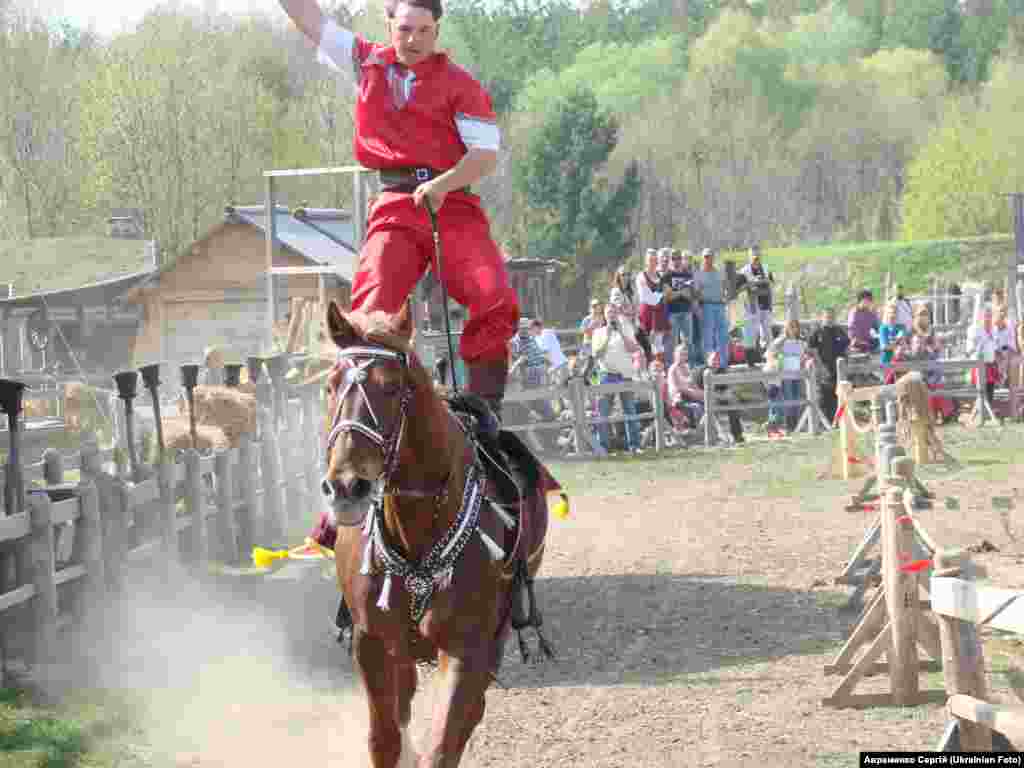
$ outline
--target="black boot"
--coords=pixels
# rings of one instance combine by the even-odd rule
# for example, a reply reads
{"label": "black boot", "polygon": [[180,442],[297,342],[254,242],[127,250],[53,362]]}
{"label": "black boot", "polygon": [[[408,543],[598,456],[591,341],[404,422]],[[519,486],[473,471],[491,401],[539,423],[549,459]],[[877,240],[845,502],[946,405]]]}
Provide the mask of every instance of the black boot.
{"label": "black boot", "polygon": [[490,407],[497,424],[500,428],[502,407],[508,375],[508,362],[505,358],[501,360],[476,362],[467,364],[468,381],[467,386],[467,392],[480,398]]}

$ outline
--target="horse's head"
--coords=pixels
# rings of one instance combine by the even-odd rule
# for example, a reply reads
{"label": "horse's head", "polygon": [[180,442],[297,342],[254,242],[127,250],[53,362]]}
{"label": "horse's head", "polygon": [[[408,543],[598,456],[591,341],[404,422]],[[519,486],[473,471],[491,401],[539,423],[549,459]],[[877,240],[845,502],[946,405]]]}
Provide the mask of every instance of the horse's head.
{"label": "horse's head", "polygon": [[323,499],[338,522],[351,524],[357,509],[362,507],[377,480],[387,481],[396,466],[408,409],[418,385],[418,374],[426,375],[413,359],[411,346],[412,324],[407,305],[399,314],[392,316],[377,312],[368,315],[360,312],[344,313],[332,301],[327,311],[327,328],[337,351],[337,361],[327,377],[328,436],[326,450],[327,470],[321,484]]}

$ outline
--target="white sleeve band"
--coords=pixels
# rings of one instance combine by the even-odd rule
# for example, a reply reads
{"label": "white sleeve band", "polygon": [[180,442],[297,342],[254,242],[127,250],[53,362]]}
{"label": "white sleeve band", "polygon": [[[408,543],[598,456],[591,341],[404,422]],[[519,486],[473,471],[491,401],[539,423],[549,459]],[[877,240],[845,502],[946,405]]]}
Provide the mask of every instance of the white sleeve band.
{"label": "white sleeve band", "polygon": [[355,37],[351,31],[341,27],[332,19],[326,19],[321,32],[321,39],[317,54],[318,61],[327,65],[336,71],[351,72],[351,66]]}
{"label": "white sleeve band", "polygon": [[460,113],[455,119],[456,124],[460,137],[467,148],[483,149],[496,151],[500,150],[500,130],[495,123],[471,117]]}

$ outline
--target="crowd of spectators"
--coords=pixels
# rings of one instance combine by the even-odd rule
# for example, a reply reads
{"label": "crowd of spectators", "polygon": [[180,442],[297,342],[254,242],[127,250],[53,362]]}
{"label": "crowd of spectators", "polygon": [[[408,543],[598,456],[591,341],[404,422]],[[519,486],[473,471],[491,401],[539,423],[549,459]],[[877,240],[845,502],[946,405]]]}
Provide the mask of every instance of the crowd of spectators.
{"label": "crowd of spectators", "polygon": [[[511,344],[512,370],[524,389],[563,385],[574,374],[593,384],[619,384],[642,380],[656,383],[670,431],[680,435],[698,428],[704,416],[704,370],[723,371],[740,364],[778,374],[777,383],[766,384],[769,407],[765,428],[769,437],[780,437],[798,428],[806,370],[813,370],[818,402],[826,421],[833,424],[837,409],[838,360],[850,355],[878,356],[886,380],[893,381],[892,362],[907,360],[939,360],[943,355],[943,340],[933,329],[930,305],[914,305],[898,285],[893,299],[882,306],[880,318],[871,290],[860,290],[843,326],[828,307],[808,329],[792,318],[779,330],[774,324],[774,275],[764,267],[760,247],[753,246],[730,288],[725,272],[716,267],[714,251],[702,249],[697,266],[690,252],[669,247],[645,251],[642,271],[632,275],[625,264],[615,271],[606,300],[596,295],[579,324],[580,346],[573,360],[566,359],[556,334],[538,318],[526,321]],[[1024,323],[1011,328],[1004,305],[994,293],[991,305],[981,306],[967,334],[967,354],[984,360],[988,399],[1000,382],[1005,382],[1024,342]],[[592,398],[593,414],[607,420],[618,406],[625,425],[601,421],[595,428],[596,449],[602,453],[623,445],[627,451],[641,451],[650,440],[639,419],[647,405],[628,390]],[[556,419],[570,404],[546,396],[529,405],[542,420]],[[728,411],[729,431],[736,444],[744,441],[742,420],[736,411]],[[738,392],[719,384],[712,396],[716,405],[738,402]],[[742,304],[742,327],[729,329],[728,303],[732,298]],[[942,418],[951,417],[954,405],[937,394],[933,406]],[[940,372],[925,371],[926,384],[937,389],[942,385]]]}

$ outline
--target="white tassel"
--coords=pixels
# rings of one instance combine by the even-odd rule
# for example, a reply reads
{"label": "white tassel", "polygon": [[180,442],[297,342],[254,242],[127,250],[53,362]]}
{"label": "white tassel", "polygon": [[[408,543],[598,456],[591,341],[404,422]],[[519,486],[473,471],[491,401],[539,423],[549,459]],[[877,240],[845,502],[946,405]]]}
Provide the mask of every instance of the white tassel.
{"label": "white tassel", "polygon": [[383,611],[389,611],[389,601],[392,582],[392,578],[391,574],[386,574],[379,598],[376,603],[376,606]]}
{"label": "white tassel", "polygon": [[483,530],[478,528],[477,531],[481,539],[488,550],[492,559],[497,562],[503,560],[505,557],[505,553]]}
{"label": "white tassel", "polygon": [[442,591],[448,589],[451,585],[453,573],[453,568],[446,569],[440,574],[436,578],[435,584],[438,591]]}
{"label": "white tassel", "polygon": [[373,544],[373,538],[371,537],[367,539],[367,540],[363,553],[363,557],[360,572],[361,575],[369,575],[371,571],[372,550]]}
{"label": "white tassel", "polygon": [[367,514],[362,531],[363,536],[368,536],[371,532],[373,524],[375,517],[375,510],[371,509]]}
{"label": "white tassel", "polygon": [[515,529],[516,521],[508,512],[506,512],[502,505],[491,502],[489,502],[503,526],[509,530]]}

